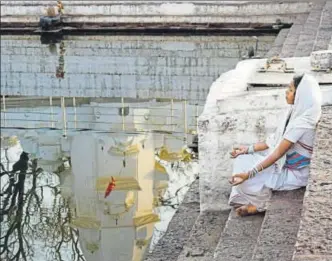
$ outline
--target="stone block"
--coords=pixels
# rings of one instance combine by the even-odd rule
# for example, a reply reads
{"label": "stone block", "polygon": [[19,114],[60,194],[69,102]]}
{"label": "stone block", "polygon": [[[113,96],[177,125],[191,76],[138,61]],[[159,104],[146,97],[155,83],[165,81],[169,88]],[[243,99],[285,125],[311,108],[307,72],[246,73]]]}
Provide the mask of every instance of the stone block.
{"label": "stone block", "polygon": [[332,50],[325,50],[321,51],[311,52],[311,67],[315,69],[324,70],[331,69],[332,67]]}

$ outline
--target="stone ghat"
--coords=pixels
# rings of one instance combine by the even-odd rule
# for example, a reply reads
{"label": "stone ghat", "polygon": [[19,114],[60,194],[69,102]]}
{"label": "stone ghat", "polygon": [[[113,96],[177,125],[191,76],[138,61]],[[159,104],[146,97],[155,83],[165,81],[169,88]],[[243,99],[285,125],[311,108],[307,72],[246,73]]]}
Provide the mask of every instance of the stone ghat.
{"label": "stone ghat", "polygon": [[[231,174],[232,163],[228,154],[233,144],[247,144],[263,139],[275,129],[280,115],[285,110],[283,90],[275,90],[271,87],[262,91],[247,91],[247,84],[254,81],[257,76],[255,70],[261,61],[246,61],[238,64],[235,70],[225,73],[212,85],[204,111],[200,118],[199,136],[200,154],[200,171],[199,188],[196,180],[186,198],[192,198],[200,193],[200,213],[198,214],[198,204],[191,208],[189,214],[183,208],[188,205],[181,206],[171,222],[170,229],[159,243],[156,251],[146,257],[145,261],[164,261],[169,260],[182,261],[332,261],[331,213],[332,205],[330,201],[332,178],[330,174],[331,169],[332,143],[332,83],[332,75],[328,73],[322,90],[324,99],[322,116],[317,131],[309,182],[307,188],[291,191],[284,191],[274,192],[272,197],[264,214],[243,218],[236,217],[234,213],[227,204],[230,188],[227,179]],[[283,74],[267,73],[264,77],[272,79],[279,79],[275,84],[285,81]],[[295,58],[300,63],[295,68],[303,68],[296,72],[302,72],[309,67],[308,60]],[[189,215],[196,220],[191,220],[185,228],[184,225]],[[318,80],[323,75],[314,73]],[[176,231],[175,227],[181,228]]]}
{"label": "stone ghat", "polygon": [[328,0],[326,1],[315,1],[310,12],[299,16],[295,19],[291,28],[281,30],[273,46],[267,55],[267,57],[278,55],[281,57],[302,57],[309,56],[314,51],[332,49],[332,0]]}
{"label": "stone ghat", "polygon": [[165,235],[157,245],[154,252],[146,256],[145,261],[166,261],[170,260],[183,261],[290,261],[332,261],[331,215],[332,205],[328,199],[332,197],[332,178],[330,174],[332,150],[332,106],[324,106],[321,120],[318,127],[313,158],[311,167],[309,183],[306,189],[301,189],[293,191],[274,192],[265,215],[260,215],[243,218],[236,217],[233,211],[229,209],[222,211],[207,211],[199,213],[199,180],[195,181],[188,192],[184,201],[174,216]]}

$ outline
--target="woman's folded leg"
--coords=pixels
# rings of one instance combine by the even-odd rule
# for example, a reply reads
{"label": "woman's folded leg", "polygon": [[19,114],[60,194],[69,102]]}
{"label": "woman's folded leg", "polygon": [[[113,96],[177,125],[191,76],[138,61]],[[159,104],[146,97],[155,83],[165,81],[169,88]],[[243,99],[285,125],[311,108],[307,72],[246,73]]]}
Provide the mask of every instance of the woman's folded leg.
{"label": "woman's folded leg", "polygon": [[[243,205],[247,206],[251,205],[256,207],[258,211],[265,211],[266,205],[271,196],[271,189],[265,186],[265,180],[269,178],[269,173],[274,171],[273,167],[265,170],[258,175],[252,179],[248,180],[241,184],[237,186],[232,187],[229,203],[232,206],[236,206]],[[234,163],[233,168],[233,174],[246,172],[253,168],[257,163],[261,161],[264,156],[257,154],[250,155],[242,155],[237,158]]]}

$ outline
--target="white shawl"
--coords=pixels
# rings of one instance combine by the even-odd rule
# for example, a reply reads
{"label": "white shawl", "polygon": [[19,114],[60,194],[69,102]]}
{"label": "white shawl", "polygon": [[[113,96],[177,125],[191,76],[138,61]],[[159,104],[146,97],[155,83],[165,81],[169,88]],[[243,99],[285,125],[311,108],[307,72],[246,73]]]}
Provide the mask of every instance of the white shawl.
{"label": "white shawl", "polygon": [[[305,73],[296,91],[294,105],[292,105],[287,114],[282,125],[280,125],[276,132],[272,137],[268,138],[267,143],[270,148],[275,148],[279,145],[283,138],[284,133],[289,132],[296,128],[315,129],[319,120],[321,116],[322,97],[319,85],[315,78]],[[278,162],[277,164],[280,169],[282,168],[284,164],[286,159],[286,155],[284,155]],[[285,129],[286,121],[290,117],[286,130]]]}

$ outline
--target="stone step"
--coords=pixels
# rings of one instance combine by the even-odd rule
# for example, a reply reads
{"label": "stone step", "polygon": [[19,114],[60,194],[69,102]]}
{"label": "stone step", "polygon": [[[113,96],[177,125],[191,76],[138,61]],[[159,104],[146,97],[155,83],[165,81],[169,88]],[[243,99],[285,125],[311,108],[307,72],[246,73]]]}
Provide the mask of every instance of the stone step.
{"label": "stone step", "polygon": [[264,217],[264,214],[255,215],[241,218],[242,217],[237,217],[234,210],[232,210],[221,237],[218,245],[215,251],[214,261],[244,261],[251,260],[252,256],[259,234]]}
{"label": "stone step", "polygon": [[147,253],[143,261],[173,261],[177,259],[181,252],[184,246],[187,242],[196,220],[198,217],[200,212],[199,183],[199,179],[196,179],[191,186],[179,208],[173,217],[171,221],[168,226],[167,231],[164,236],[160,239],[158,243],[154,248],[152,253]]}
{"label": "stone step", "polygon": [[212,260],[214,252],[219,240],[221,234],[228,218],[229,214],[229,209],[224,211],[211,211],[205,212],[200,215],[196,221],[192,231],[189,239],[186,245],[177,260],[178,261],[208,261]]}
{"label": "stone step", "polygon": [[310,55],[314,48],[315,43],[317,40],[319,29],[321,25],[323,12],[323,9],[325,5],[324,2],[317,2],[314,6],[307,19],[304,25],[299,38],[294,55],[294,56],[299,57],[310,56]]}
{"label": "stone step", "polygon": [[291,191],[280,191],[274,192],[268,206],[254,252],[251,261],[291,261],[298,232],[303,204],[303,199],[305,188]]}
{"label": "stone step", "polygon": [[272,47],[266,55],[267,58],[271,57],[280,55],[280,54],[282,50],[283,45],[289,33],[290,29],[282,29],[279,33],[275,40],[275,41]]}
{"label": "stone step", "polygon": [[324,50],[329,49],[329,44],[332,39],[332,1],[328,1],[325,6],[322,13],[321,21],[319,30],[317,34],[316,40],[314,46],[313,51]]}
{"label": "stone step", "polygon": [[293,57],[295,52],[296,47],[298,43],[300,35],[300,33],[303,29],[303,28],[308,16],[308,14],[304,14],[304,15],[299,16],[293,24],[289,31],[288,35],[283,45],[280,55],[280,57]]}

